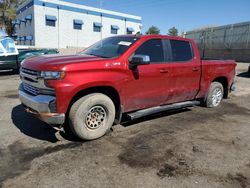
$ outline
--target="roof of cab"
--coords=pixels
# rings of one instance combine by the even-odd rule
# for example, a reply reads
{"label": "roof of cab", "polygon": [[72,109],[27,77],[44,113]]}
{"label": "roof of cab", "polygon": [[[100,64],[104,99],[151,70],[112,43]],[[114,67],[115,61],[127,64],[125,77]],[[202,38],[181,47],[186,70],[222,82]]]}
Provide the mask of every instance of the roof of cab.
{"label": "roof of cab", "polygon": [[135,37],[143,39],[150,39],[159,38],[163,38],[175,40],[180,40],[189,41],[189,42],[194,40],[187,38],[185,38],[177,36],[161,35],[151,34],[147,35],[137,34],[135,35],[118,35],[114,37]]}

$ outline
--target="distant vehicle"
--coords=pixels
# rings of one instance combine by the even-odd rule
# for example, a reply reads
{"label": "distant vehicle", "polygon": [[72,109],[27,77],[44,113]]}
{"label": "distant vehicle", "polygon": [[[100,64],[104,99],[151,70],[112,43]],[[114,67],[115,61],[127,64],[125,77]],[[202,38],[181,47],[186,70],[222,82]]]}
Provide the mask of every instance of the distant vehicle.
{"label": "distant vehicle", "polygon": [[235,89],[234,83],[236,62],[233,60],[205,60],[201,59],[196,45],[194,41],[190,39],[175,37],[156,35],[149,35],[145,36],[137,35],[126,35],[107,38],[99,42],[77,55],[63,56],[43,56],[26,59],[22,64],[20,71],[20,75],[22,82],[19,88],[19,98],[28,111],[36,115],[42,120],[52,125],[61,125],[65,123],[69,124],[73,132],[82,139],[90,140],[98,138],[104,135],[111,127],[114,123],[119,123],[123,114],[132,120],[137,118],[166,110],[181,108],[200,104],[202,102],[205,106],[210,108],[219,106],[223,98],[227,98],[229,92]]}
{"label": "distant vehicle", "polygon": [[5,38],[0,39],[0,70],[12,70],[16,72],[18,72],[20,65],[21,62],[25,59],[30,57],[43,55],[48,54],[56,54],[59,52],[55,49],[38,49],[22,48],[18,48],[18,46],[16,46],[12,38],[7,37]]}

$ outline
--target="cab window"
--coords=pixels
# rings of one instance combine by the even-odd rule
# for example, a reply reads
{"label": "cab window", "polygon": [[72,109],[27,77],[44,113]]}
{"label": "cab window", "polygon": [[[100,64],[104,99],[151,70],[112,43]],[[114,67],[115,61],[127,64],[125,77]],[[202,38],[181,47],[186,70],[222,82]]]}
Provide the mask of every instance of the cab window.
{"label": "cab window", "polygon": [[193,59],[193,54],[192,47],[190,43],[186,41],[174,40],[170,40],[170,42],[172,53],[172,61],[175,62],[182,62],[189,61]]}
{"label": "cab window", "polygon": [[163,44],[161,39],[153,39],[145,42],[136,50],[134,55],[146,55],[150,57],[150,60],[151,64],[163,63],[164,61],[164,57]]}

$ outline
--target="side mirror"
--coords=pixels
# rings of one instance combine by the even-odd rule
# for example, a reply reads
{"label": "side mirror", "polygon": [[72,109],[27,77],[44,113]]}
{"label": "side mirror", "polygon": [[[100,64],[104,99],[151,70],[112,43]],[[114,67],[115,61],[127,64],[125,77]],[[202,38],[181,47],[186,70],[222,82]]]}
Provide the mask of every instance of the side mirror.
{"label": "side mirror", "polygon": [[147,55],[135,55],[131,58],[133,59],[130,61],[129,67],[130,69],[134,69],[137,68],[138,65],[146,65],[150,64],[150,57]]}

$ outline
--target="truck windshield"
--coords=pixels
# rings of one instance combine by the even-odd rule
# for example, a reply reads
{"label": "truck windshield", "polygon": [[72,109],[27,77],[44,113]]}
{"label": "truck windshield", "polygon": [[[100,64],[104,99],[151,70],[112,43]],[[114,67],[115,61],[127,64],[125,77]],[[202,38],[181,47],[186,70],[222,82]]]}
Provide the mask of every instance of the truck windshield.
{"label": "truck windshield", "polygon": [[102,57],[105,58],[113,58],[118,57],[127,51],[139,38],[137,37],[132,36],[130,37],[112,37],[104,39],[98,42],[82,52],[79,54],[84,54]]}

